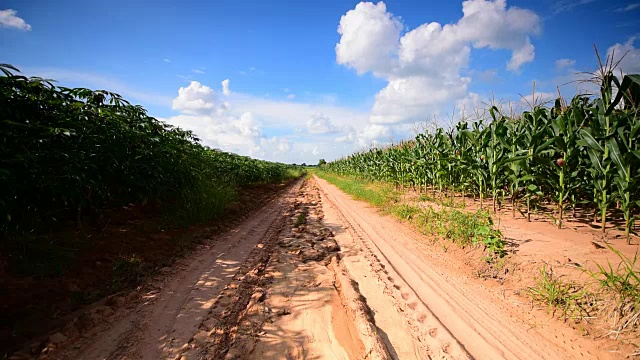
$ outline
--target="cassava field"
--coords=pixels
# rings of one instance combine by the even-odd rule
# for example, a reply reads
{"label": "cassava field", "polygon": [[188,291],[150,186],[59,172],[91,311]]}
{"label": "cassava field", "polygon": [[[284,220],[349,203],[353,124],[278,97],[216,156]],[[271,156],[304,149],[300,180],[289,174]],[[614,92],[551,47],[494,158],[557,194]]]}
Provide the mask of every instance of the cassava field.
{"label": "cassava field", "polygon": [[3,358],[20,359],[622,359],[640,355],[640,283],[637,258],[640,203],[640,75],[615,76],[609,60],[592,77],[600,92],[531,105],[521,112],[499,102],[465,113],[450,126],[424,128],[412,139],[381,147],[371,148],[313,168],[257,160],[205,147],[194,134],[159,121],[112,92],[60,87],[49,80],[25,77],[11,65],[0,65],[0,305],[0,342]]}

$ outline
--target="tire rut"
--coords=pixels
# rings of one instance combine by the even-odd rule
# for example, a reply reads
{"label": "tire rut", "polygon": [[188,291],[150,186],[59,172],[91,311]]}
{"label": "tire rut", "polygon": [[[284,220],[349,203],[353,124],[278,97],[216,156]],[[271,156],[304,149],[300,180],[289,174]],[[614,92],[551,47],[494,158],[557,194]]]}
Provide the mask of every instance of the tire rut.
{"label": "tire rut", "polygon": [[240,224],[198,255],[178,262],[176,273],[151,285],[155,289],[142,296],[145,302],[131,309],[125,310],[111,322],[105,325],[106,329],[80,343],[75,344],[75,349],[61,349],[55,358],[78,359],[151,359],[173,358],[180,348],[191,341],[199,326],[215,302],[216,298],[231,281],[241,268],[265,253],[264,244],[269,243],[284,225],[284,213],[302,184],[302,180],[298,180],[279,196],[269,202],[249,219]]}
{"label": "tire rut", "polygon": [[[384,292],[394,300],[394,304],[405,319],[405,323],[409,327],[415,338],[419,340],[422,355],[435,359],[470,359],[471,357],[466,350],[441,323],[435,315],[421,302],[416,294],[404,281],[387,261],[377,255],[378,251],[371,242],[367,240],[367,235],[363,229],[345,216],[337,205],[324,190],[320,190],[327,205],[334,209],[337,216],[366,259],[371,271],[385,287]],[[383,312],[388,309],[376,309]]]}
{"label": "tire rut", "polygon": [[[429,312],[443,325],[430,327],[427,334],[439,337],[444,331],[454,335],[456,342],[462,345],[461,352],[465,350],[473,357],[492,359],[523,359],[592,358],[607,358],[605,354],[599,354],[581,338],[572,338],[562,333],[541,333],[532,325],[513,315],[513,309],[507,310],[504,305],[494,302],[494,298],[480,287],[448,275],[428,260],[428,255],[424,254],[415,246],[415,233],[390,219],[384,219],[363,204],[350,199],[347,195],[325,181],[317,180],[327,199],[335,206],[356,236],[373,255],[373,260],[388,273],[386,280],[400,295],[407,307],[424,320],[430,319]],[[455,346],[455,342],[448,345]]]}

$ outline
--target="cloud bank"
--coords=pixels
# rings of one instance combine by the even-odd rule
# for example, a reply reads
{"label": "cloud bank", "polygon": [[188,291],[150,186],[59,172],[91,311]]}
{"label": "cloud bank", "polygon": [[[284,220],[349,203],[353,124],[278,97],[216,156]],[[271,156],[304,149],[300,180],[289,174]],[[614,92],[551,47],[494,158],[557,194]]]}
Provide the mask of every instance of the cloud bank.
{"label": "cloud bank", "polygon": [[462,3],[463,16],[455,23],[442,25],[436,22],[425,23],[404,33],[405,27],[400,18],[388,12],[384,2],[362,2],[341,17],[338,29],[340,40],[335,48],[337,62],[355,70],[359,74],[369,73],[388,82],[387,86],[378,92],[370,116],[370,124],[385,125],[422,121],[427,117],[441,112],[443,105],[450,104],[467,96],[471,79],[461,74],[468,66],[472,48],[504,49],[511,52],[511,57],[505,66],[509,71],[518,72],[522,66],[535,58],[535,50],[530,38],[541,33],[541,20],[533,11],[514,7],[507,7],[506,0],[469,0]]}

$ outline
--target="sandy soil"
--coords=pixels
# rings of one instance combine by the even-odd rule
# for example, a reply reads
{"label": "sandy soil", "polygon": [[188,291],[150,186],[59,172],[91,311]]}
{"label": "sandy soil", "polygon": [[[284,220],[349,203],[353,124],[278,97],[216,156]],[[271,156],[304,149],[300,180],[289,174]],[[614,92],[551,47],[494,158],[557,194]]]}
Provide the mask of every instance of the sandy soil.
{"label": "sandy soil", "polygon": [[135,301],[135,292],[127,298],[114,300],[123,304],[114,315],[108,306],[100,306],[106,314],[95,314],[95,310],[89,310],[87,318],[96,323],[94,328],[74,341],[65,341],[74,337],[65,330],[50,336],[50,343],[41,354],[41,358],[60,359],[156,359],[170,357],[191,339],[217,297],[255,250],[260,248],[280,231],[284,223],[283,213],[292,202],[301,182],[294,183],[281,197],[272,201],[221,239],[188,258],[180,261],[168,272],[175,271],[146,286],[147,290],[141,297],[142,302]]}
{"label": "sandy soil", "polygon": [[[388,359],[387,352],[367,314],[366,304],[358,296],[349,279],[343,273],[336,254],[340,249],[333,237],[333,233],[321,224],[322,215],[319,203],[319,195],[307,181],[298,193],[294,202],[286,213],[287,224],[279,234],[277,242],[271,242],[260,267],[253,272],[250,280],[240,277],[238,282],[232,282],[219,299],[220,306],[215,305],[205,321],[212,326],[203,327],[193,338],[204,338],[204,344],[195,344],[192,349],[182,354],[206,359],[331,359]],[[229,308],[230,301],[237,305]]]}
{"label": "sandy soil", "polygon": [[[632,261],[637,254],[639,237],[632,235],[631,244],[628,244],[622,230],[611,225],[607,228],[607,232],[603,234],[598,223],[592,222],[592,216],[585,216],[578,211],[575,217],[569,212],[563,223],[563,228],[560,230],[549,215],[550,211],[531,214],[531,222],[517,210],[513,216],[511,204],[505,204],[495,213],[491,212],[495,227],[501,231],[507,243],[508,256],[504,260],[502,268],[483,266],[477,261],[478,255],[458,252],[468,266],[474,269],[473,274],[484,278],[497,280],[501,286],[492,286],[493,290],[507,295],[512,294],[522,296],[514,296],[508,301],[515,302],[526,302],[530,299],[526,294],[528,288],[535,285],[543,268],[552,273],[555,278],[583,286],[590,291],[599,291],[596,282],[587,271],[597,271],[599,266],[617,269],[621,261],[620,256],[606,247],[610,246]],[[585,321],[578,323],[568,319],[567,324],[590,338],[599,339],[598,346],[608,352],[622,356],[626,354],[637,354],[640,345],[637,331],[628,328],[621,332],[612,331],[613,323],[612,319],[604,314],[593,314]],[[409,190],[402,197],[402,202],[423,207],[443,208],[441,204],[421,200],[417,192]],[[465,200],[465,207],[458,210],[474,212],[479,209],[479,201]],[[606,307],[613,305],[605,301],[597,306]],[[460,205],[463,201],[462,197],[456,197],[455,202]],[[485,209],[491,209],[491,205],[485,204]]]}
{"label": "sandy soil", "polygon": [[579,332],[552,319],[548,315],[513,297],[497,284],[478,281],[465,263],[439,251],[434,251],[423,236],[388,216],[380,216],[375,209],[362,202],[353,200],[334,186],[321,179],[317,179],[325,200],[341,214],[346,225],[354,231],[387,274],[382,275],[382,280],[400,291],[409,309],[416,313],[418,319],[433,319],[433,333],[449,332],[456,342],[444,342],[444,349],[457,351],[455,357],[467,355],[480,359],[503,359],[614,358],[621,355],[602,351],[599,344],[581,336]]}
{"label": "sandy soil", "polygon": [[[444,252],[431,240],[390,216],[384,216],[364,202],[354,200],[324,180],[314,177],[291,185],[286,191],[220,239],[211,242],[135,292],[110,298],[86,309],[83,314],[50,336],[44,350],[37,354],[16,353],[12,359],[251,359],[619,359],[622,353],[611,352],[607,340],[593,341],[519,297],[514,281],[488,281],[478,277],[466,251],[461,249]],[[536,236],[556,236],[543,229]]]}
{"label": "sandy soil", "polygon": [[[190,257],[179,261],[162,275],[132,293],[110,298],[83,310],[82,315],[49,336],[46,346],[38,354],[21,352],[13,355],[12,359],[323,359],[392,359],[383,337],[375,325],[371,309],[339,259],[340,248],[332,230],[323,225],[323,213],[318,190],[311,181],[294,183],[282,196],[272,201],[222,238],[205,246]],[[80,334],[79,328],[87,330]]]}

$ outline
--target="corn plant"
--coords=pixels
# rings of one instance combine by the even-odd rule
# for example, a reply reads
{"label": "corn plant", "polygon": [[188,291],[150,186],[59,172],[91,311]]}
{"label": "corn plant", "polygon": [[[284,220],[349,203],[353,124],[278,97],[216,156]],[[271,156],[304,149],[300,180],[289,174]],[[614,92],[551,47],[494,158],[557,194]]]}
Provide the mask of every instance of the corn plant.
{"label": "corn plant", "polygon": [[323,169],[333,173],[392,183],[399,187],[411,185],[425,191],[430,188],[433,199],[445,193],[453,197],[455,193],[467,194],[479,199],[481,209],[485,206],[486,196],[491,196],[493,210],[498,211],[500,196],[511,195],[514,217],[518,206],[517,197],[525,198],[527,219],[531,220],[532,206],[549,204],[553,206],[557,227],[562,228],[567,209],[572,206],[574,215],[578,206],[597,209],[603,232],[607,227],[607,217],[613,202],[618,203],[620,211],[625,220],[625,233],[628,240],[633,231],[640,206],[640,128],[638,116],[640,101],[640,75],[624,75],[621,81],[612,73],[616,65],[610,58],[601,67],[596,80],[600,87],[599,95],[576,95],[569,104],[559,97],[550,108],[534,104],[530,110],[506,116],[495,105],[485,111],[477,110],[474,117],[461,119],[449,129],[439,128],[421,133],[411,140],[354,154],[326,164]]}

